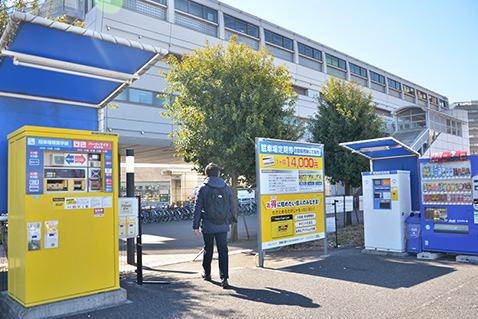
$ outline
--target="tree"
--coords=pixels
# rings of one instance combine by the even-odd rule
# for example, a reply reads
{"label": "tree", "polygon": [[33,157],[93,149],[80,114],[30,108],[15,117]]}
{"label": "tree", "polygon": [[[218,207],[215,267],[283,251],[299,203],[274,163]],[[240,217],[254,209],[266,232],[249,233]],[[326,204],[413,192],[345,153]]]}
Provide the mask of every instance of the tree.
{"label": "tree", "polygon": [[[41,0],[0,0],[0,35],[3,33],[9,21],[9,15],[15,11],[27,13],[38,16],[43,16],[48,19],[53,20],[60,22],[74,25],[80,27],[85,27],[86,23],[78,20],[72,21],[69,20],[66,15],[59,16],[53,19],[50,13],[54,8],[53,1],[46,1],[45,3]],[[48,6],[44,5],[49,2]]]}
{"label": "tree", "polygon": [[[356,82],[348,82],[332,77],[322,85],[322,95],[318,99],[318,112],[309,121],[308,130],[310,134],[309,141],[324,144],[324,157],[325,175],[329,177],[332,183],[344,183],[346,195],[351,195],[351,188],[361,186],[361,172],[369,171],[369,161],[365,158],[340,147],[339,143],[359,140],[363,140],[381,137],[385,135],[385,128],[384,121],[375,112],[375,103],[370,92],[366,94]],[[349,220],[351,224],[351,216],[347,216]]]}
{"label": "tree", "polygon": [[[255,152],[255,137],[262,137],[295,140],[301,137],[303,130],[302,125],[289,125],[295,122],[294,114],[295,94],[292,89],[291,78],[285,66],[275,66],[273,58],[265,48],[256,51],[244,44],[237,42],[237,37],[232,37],[225,48],[220,44],[212,46],[207,43],[205,47],[183,55],[180,62],[173,55],[169,56],[166,62],[170,67],[169,72],[164,75],[166,79],[166,94],[179,94],[172,105],[165,105],[169,112],[162,114],[170,117],[176,128],[171,136],[175,143],[177,154],[186,161],[196,164],[198,171],[202,172],[209,162],[214,162],[219,166],[223,177],[230,180],[237,207],[237,188],[240,182],[253,187],[256,181]],[[238,240],[237,225],[233,224],[231,240]]]}

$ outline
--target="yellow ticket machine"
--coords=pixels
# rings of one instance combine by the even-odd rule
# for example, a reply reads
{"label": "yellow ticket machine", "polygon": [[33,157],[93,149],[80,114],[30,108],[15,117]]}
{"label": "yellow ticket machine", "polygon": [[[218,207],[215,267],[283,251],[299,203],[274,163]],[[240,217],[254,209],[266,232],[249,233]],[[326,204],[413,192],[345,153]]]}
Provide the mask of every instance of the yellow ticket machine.
{"label": "yellow ticket machine", "polygon": [[117,134],[66,129],[25,126],[8,135],[9,145],[8,209],[9,213],[9,251],[8,292],[11,297],[26,307],[113,290],[119,289],[118,246],[118,222],[117,205],[118,193]]}

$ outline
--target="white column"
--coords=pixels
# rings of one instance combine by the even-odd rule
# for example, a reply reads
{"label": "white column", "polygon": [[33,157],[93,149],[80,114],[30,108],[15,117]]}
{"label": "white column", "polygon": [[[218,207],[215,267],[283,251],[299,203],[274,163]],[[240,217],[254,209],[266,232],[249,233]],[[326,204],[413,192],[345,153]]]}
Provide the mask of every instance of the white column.
{"label": "white column", "polygon": [[293,62],[297,64],[299,64],[299,57],[298,46],[298,42],[295,40],[293,40],[293,48],[294,52],[293,57]]}
{"label": "white column", "polygon": [[225,39],[225,30],[224,15],[222,11],[218,11],[218,35],[219,39],[228,41],[230,39]]}
{"label": "white column", "polygon": [[346,80],[349,81],[350,81],[351,77],[350,76],[350,70],[349,61],[346,60],[345,63],[346,61]]}
{"label": "white column", "polygon": [[260,42],[260,46],[265,46],[265,39],[264,28],[261,26],[259,26],[259,34]]}
{"label": "white column", "polygon": [[167,6],[166,20],[171,23],[174,23],[175,17],[175,9],[174,11],[175,5],[175,0],[168,0],[167,2],[168,8]]}

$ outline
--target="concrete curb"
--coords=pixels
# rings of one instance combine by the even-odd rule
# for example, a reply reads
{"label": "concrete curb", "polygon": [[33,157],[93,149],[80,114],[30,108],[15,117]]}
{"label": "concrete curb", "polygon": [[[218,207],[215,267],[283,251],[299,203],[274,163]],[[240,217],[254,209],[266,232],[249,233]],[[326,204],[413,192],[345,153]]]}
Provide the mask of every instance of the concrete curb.
{"label": "concrete curb", "polygon": [[125,289],[121,288],[119,289],[100,293],[51,303],[29,307],[25,307],[10,297],[7,291],[1,292],[0,297],[0,310],[6,319],[34,319],[53,318],[61,316],[77,314],[89,311],[94,311],[120,305],[129,302],[127,299],[127,293]]}

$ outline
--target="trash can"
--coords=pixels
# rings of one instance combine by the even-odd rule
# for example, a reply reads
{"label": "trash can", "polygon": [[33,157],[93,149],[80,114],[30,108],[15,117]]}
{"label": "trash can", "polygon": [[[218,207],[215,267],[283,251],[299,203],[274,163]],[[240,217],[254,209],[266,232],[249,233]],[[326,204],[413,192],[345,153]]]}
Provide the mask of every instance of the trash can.
{"label": "trash can", "polygon": [[421,237],[421,221],[420,214],[412,212],[405,222],[406,224],[407,250],[408,253],[413,253],[417,254],[422,252]]}

